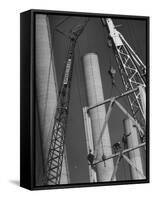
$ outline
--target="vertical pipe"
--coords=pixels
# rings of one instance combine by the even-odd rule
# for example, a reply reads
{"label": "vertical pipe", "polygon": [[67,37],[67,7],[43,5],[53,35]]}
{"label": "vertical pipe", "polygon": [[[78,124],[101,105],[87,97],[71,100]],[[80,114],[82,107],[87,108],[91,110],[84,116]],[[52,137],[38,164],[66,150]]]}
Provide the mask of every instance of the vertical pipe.
{"label": "vertical pipe", "polygon": [[[123,121],[125,131],[125,135],[127,139],[127,146],[128,148],[132,148],[138,146],[139,144],[137,129],[134,125],[135,124],[131,121],[132,120],[128,118]],[[136,149],[134,150],[129,152],[129,158],[130,160],[142,174],[144,174],[143,171],[143,167],[141,157],[140,149]],[[137,170],[132,167],[131,168],[132,179],[134,180],[137,179],[142,179],[145,178],[141,176],[137,171]]]}
{"label": "vertical pipe", "polygon": [[[104,99],[103,90],[99,66],[98,57],[95,53],[90,53],[85,55],[83,59],[84,67],[85,78],[87,93],[88,100],[88,104],[89,106],[99,103],[97,102],[102,102]],[[105,106],[103,105],[104,106],[97,107],[94,109],[90,110],[90,111],[89,115],[91,119],[92,131],[93,140],[94,148],[98,141],[104,122],[106,114]],[[96,169],[97,177],[97,181],[99,182],[106,181],[110,181],[114,168],[113,159],[111,159],[104,162],[97,164]],[[112,154],[110,138],[109,133],[108,126],[106,126],[105,130],[99,145],[98,149],[97,160],[101,160],[103,155],[105,156],[109,156]]]}
{"label": "vertical pipe", "polygon": [[[54,62],[53,50],[51,37],[51,33],[48,19],[46,15],[42,14],[37,14],[36,17],[36,96],[38,108],[38,114],[40,125],[39,124],[40,129],[39,131],[41,135],[41,139],[42,151],[43,155],[42,155],[44,163],[45,169],[47,169],[47,165],[48,151],[50,143],[51,135],[54,122],[54,116],[57,103],[57,89],[58,91],[57,85],[55,69]],[[68,169],[66,156],[66,152],[64,152],[64,155],[62,168],[61,183],[68,183]]]}
{"label": "vertical pipe", "polygon": [[145,121],[146,119],[146,95],[144,87],[140,86],[139,85],[139,89],[141,101],[144,115]]}

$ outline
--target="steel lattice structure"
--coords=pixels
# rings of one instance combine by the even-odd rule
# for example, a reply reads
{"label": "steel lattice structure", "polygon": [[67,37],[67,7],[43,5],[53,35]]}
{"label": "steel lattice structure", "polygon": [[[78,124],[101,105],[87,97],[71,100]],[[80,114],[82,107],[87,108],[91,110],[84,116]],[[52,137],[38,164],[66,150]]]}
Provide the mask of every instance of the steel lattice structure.
{"label": "steel lattice structure", "polygon": [[69,108],[70,93],[72,76],[73,69],[74,53],[76,42],[78,38],[82,32],[87,22],[86,22],[82,25],[78,25],[73,28],[69,37],[70,41],[66,62],[66,65],[63,79],[59,94],[56,111],[55,115],[53,128],[52,133],[48,155],[47,172],[47,184],[50,185],[60,184],[60,179],[61,175],[62,165],[64,151],[64,147],[66,131],[67,123]]}
{"label": "steel lattice structure", "polygon": [[[118,31],[113,23],[112,19],[108,18],[102,20],[107,26],[109,33],[109,45],[112,46],[115,54],[115,57],[119,67],[119,71],[126,91],[128,91],[137,87],[140,86],[146,87],[145,78],[146,71],[146,67],[140,59],[124,38],[122,34]],[[138,89],[137,91],[128,95],[128,98],[133,116],[135,120],[139,123],[143,131],[140,131],[140,134],[141,138],[144,138],[145,128],[145,112],[144,112],[140,96],[140,93]]]}

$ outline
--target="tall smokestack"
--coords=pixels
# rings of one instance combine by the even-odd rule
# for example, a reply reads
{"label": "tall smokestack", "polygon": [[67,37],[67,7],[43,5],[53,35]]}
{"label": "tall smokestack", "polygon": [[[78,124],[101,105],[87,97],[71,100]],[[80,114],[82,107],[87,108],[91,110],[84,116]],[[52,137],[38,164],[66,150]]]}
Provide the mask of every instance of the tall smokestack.
{"label": "tall smokestack", "polygon": [[[55,108],[56,110],[58,89],[57,87],[56,76],[54,62],[53,49],[51,37],[51,33],[48,19],[46,15],[42,14],[37,14],[36,17],[36,97],[39,119],[38,123],[40,123],[39,126],[41,136],[40,137],[41,139],[42,153],[44,168],[46,171],[47,167],[48,151],[50,143],[51,135],[54,122]],[[68,182],[68,168],[67,164],[66,153],[64,153],[64,154],[61,177],[61,183],[63,184],[67,184]],[[40,156],[42,155],[37,155]]]}
{"label": "tall smokestack", "polygon": [[[125,136],[127,139],[127,148],[132,148],[138,146],[139,144],[137,129],[133,123],[129,118],[128,118],[123,121],[124,125],[125,132]],[[134,180],[138,179],[142,179],[145,178],[140,175],[145,173],[143,173],[143,167],[141,157],[140,149],[136,149],[134,150],[129,152],[129,158],[131,161],[135,166],[141,173],[141,174],[137,172],[137,170],[135,168],[131,167],[131,171],[132,179]]]}
{"label": "tall smokestack", "polygon": [[[100,102],[104,101],[104,97],[102,84],[99,65],[98,58],[97,54],[93,53],[90,53],[85,55],[83,59],[85,79],[87,92],[88,102],[88,106],[94,105]],[[105,106],[103,105],[104,106],[97,107],[94,109],[90,110],[89,115],[91,119],[93,142],[94,148],[98,141],[104,122],[106,114]],[[113,159],[111,159],[104,162],[102,162],[96,165],[97,181],[99,182],[110,181],[114,168]],[[97,159],[101,160],[103,155],[105,156],[109,156],[112,154],[110,138],[108,126],[106,126],[105,130],[99,145]]]}

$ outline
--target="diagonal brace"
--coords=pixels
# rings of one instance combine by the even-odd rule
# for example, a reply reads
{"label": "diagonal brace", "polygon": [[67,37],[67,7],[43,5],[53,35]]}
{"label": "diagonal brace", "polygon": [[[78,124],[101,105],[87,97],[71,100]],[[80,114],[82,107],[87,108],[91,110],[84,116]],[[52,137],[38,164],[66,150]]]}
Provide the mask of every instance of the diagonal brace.
{"label": "diagonal brace", "polygon": [[144,136],[144,132],[141,127],[139,123],[130,115],[127,111],[119,102],[115,100],[116,105],[118,106],[127,117],[131,119],[132,122],[136,125],[140,132],[141,131],[143,134]]}
{"label": "diagonal brace", "polygon": [[115,98],[114,96],[111,100],[107,113],[105,119],[102,129],[101,133],[100,134],[99,138],[95,147],[95,157],[96,157],[98,149],[99,146],[103,135],[107,124],[110,117],[110,116],[114,102],[115,102]]}
{"label": "diagonal brace", "polygon": [[111,181],[115,181],[116,179],[115,180],[116,175],[119,165],[120,161],[122,157],[122,156],[121,152],[117,159],[116,164],[114,170],[112,174]]}
{"label": "diagonal brace", "polygon": [[143,178],[141,179],[146,179],[146,178],[142,173],[134,164],[127,156],[123,154],[124,155],[122,155],[125,160],[127,161],[130,166],[136,170],[138,174]]}

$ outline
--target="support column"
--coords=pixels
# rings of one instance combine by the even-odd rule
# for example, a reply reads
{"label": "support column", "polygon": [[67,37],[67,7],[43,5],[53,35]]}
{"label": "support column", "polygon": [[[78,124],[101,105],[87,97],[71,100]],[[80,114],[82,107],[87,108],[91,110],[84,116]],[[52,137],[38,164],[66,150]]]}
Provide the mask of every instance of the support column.
{"label": "support column", "polygon": [[[104,101],[103,89],[102,84],[99,66],[98,57],[95,53],[90,53],[86,55],[85,55],[83,59],[84,67],[85,80],[86,84],[88,102],[88,106],[94,105],[100,102]],[[91,120],[92,131],[94,150],[95,148],[100,136],[104,122],[106,114],[105,106],[104,105],[95,108],[89,111],[89,116]],[[111,178],[113,173],[114,168],[113,159],[111,159],[104,162],[97,164],[96,169],[97,177],[97,181],[99,182],[110,181]],[[110,138],[108,127],[107,125],[104,132],[104,133],[98,147],[97,158],[99,160],[101,160],[103,155],[105,156],[109,156],[112,154]]]}
{"label": "support column", "polygon": [[[132,148],[138,146],[139,144],[137,129],[132,121],[128,118],[123,121],[124,125],[125,133],[125,135],[127,139],[127,148]],[[143,173],[143,167],[141,157],[140,149],[136,149],[134,150],[129,152],[129,158],[130,160],[141,173],[141,174],[138,172],[137,171],[135,168],[131,167],[131,171],[132,177],[133,180],[140,179],[145,179],[143,178],[145,177],[140,175],[145,173]]]}

